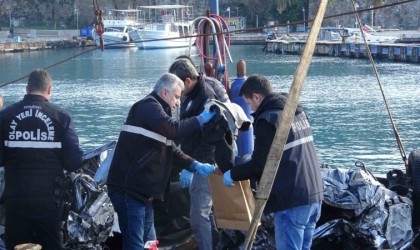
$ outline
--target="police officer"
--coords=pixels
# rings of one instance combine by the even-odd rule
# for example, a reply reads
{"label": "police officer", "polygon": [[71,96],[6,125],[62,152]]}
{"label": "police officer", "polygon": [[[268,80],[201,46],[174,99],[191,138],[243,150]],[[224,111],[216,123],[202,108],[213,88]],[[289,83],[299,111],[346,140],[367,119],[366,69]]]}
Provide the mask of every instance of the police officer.
{"label": "police officer", "polygon": [[183,152],[174,144],[172,140],[184,138],[192,134],[200,134],[204,124],[210,121],[216,112],[204,112],[188,119],[178,120],[172,117],[172,112],[180,105],[181,92],[184,88],[184,84],[177,76],[165,72],[156,83],[153,92],[134,104],[129,111],[126,121],[122,128],[111,165],[107,181],[110,199],[118,215],[118,221],[123,237],[123,250],[142,250],[148,241],[156,240],[156,233],[154,225],[154,216],[153,203],[155,199],[163,201],[165,191],[168,187],[171,173],[172,165],[179,166],[194,172],[203,177],[215,172],[214,166],[198,162]]}
{"label": "police officer", "polygon": [[79,141],[73,126],[72,117],[65,111],[49,102],[52,94],[52,79],[48,72],[42,69],[36,69],[29,76],[26,88],[27,93],[22,100],[0,111],[0,165],[5,166],[5,189],[4,198],[6,213],[6,249],[13,249],[17,244],[33,242],[42,245],[42,249],[49,250],[62,249],[62,240],[60,236],[61,227],[60,198],[54,195],[56,186],[64,177],[64,170],[74,171],[81,167],[83,153],[79,146]]}
{"label": "police officer", "polygon": [[[321,202],[323,198],[323,190],[322,181],[318,158],[313,140],[312,129],[300,103],[297,107],[282,157],[264,213],[269,214],[274,212],[275,240],[277,249],[300,249],[309,250],[311,246],[313,233],[321,212]],[[286,105],[287,93],[274,93],[271,83],[266,77],[259,75],[254,75],[247,78],[240,90],[239,95],[243,97],[253,112],[254,124],[255,147],[250,160],[243,164],[235,166],[230,170],[224,173],[224,185],[233,186],[235,181],[261,178],[276,131],[280,123],[280,115]]]}

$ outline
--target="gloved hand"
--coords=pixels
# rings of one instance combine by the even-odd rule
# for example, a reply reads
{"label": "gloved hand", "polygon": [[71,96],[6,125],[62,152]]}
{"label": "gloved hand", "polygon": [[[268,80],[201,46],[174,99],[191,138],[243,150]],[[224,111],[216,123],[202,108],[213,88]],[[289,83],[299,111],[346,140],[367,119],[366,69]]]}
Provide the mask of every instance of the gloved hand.
{"label": "gloved hand", "polygon": [[215,167],[213,165],[206,163],[201,163],[197,161],[195,161],[190,165],[190,169],[195,171],[202,176],[207,177],[208,174],[215,173],[216,171]]}
{"label": "gloved hand", "polygon": [[230,187],[228,186],[233,186],[235,185],[234,182],[231,177],[231,173],[229,169],[228,171],[224,173],[223,177],[223,181],[224,185]]}
{"label": "gloved hand", "polygon": [[211,112],[205,109],[198,117],[197,115],[197,119],[199,122],[201,127],[206,123],[208,122],[215,116],[216,112],[215,110],[211,111]]}
{"label": "gloved hand", "polygon": [[183,169],[180,173],[179,177],[180,185],[181,188],[187,188],[191,185],[193,178],[193,173],[187,170]]}

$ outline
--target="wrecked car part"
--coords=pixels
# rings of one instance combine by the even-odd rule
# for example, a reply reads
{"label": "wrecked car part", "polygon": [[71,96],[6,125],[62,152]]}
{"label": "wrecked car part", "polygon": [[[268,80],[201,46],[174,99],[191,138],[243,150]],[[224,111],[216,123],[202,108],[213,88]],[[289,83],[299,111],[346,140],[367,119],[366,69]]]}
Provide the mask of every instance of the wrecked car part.
{"label": "wrecked car part", "polygon": [[101,163],[106,159],[107,152],[115,146],[115,142],[111,142],[84,155],[85,160],[82,170],[77,173],[67,173],[67,180],[71,180],[67,189],[69,193],[65,196],[68,200],[64,202],[71,205],[70,206],[64,230],[65,236],[65,240],[64,244],[67,249],[102,249],[107,239],[112,233],[112,228],[114,221],[114,210],[108,194],[106,186],[95,181],[93,177]]}

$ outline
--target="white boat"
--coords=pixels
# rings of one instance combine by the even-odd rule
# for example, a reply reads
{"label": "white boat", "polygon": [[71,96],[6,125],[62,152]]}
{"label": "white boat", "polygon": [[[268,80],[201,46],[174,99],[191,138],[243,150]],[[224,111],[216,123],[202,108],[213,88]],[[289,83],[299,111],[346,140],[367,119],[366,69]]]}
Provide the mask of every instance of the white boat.
{"label": "white boat", "polygon": [[173,48],[187,47],[195,43],[195,37],[188,37],[194,35],[194,29],[192,26],[193,21],[192,18],[192,6],[178,5],[157,5],[155,6],[138,6],[137,8],[141,13],[139,22],[142,23],[142,27],[136,30],[129,32],[130,36],[137,45],[139,49],[150,49]]}
{"label": "white boat", "polygon": [[[363,43],[363,39],[362,34],[359,28],[349,28],[327,27],[323,27],[320,31],[318,41],[327,41],[331,42],[334,41],[339,42],[341,36],[342,42],[347,43]],[[363,33],[365,37],[368,44],[373,43],[394,43],[401,38],[391,35],[386,35],[376,31],[369,27],[366,24],[363,28]]]}
{"label": "white boat", "polygon": [[[398,39],[399,41],[399,37],[394,36],[390,35],[378,34],[380,33],[373,30],[370,30],[364,27],[363,29],[363,33],[368,44],[369,43],[395,43]],[[362,34],[359,28],[346,28],[348,32],[348,37],[344,38],[345,42],[350,43],[364,43],[363,39]]]}
{"label": "white boat", "polygon": [[[131,9],[129,10],[120,10],[112,9],[107,11],[106,10],[106,14],[103,18],[104,27],[103,40],[105,48],[119,48],[136,47],[135,43],[130,39],[129,32],[137,29],[141,25],[138,23],[140,11]],[[98,35],[93,31],[92,36],[97,46],[100,46],[100,40]]]}

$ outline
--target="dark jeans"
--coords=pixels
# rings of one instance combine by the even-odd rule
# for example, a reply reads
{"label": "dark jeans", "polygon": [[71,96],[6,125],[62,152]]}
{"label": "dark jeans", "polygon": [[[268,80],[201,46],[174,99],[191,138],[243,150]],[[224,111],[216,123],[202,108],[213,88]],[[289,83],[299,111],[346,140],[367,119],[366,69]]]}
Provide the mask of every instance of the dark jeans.
{"label": "dark jeans", "polygon": [[15,212],[15,210],[6,206],[5,235],[6,239],[5,240],[7,250],[13,250],[16,245],[27,243],[33,243],[40,244],[43,250],[58,250],[63,249],[62,242],[62,223],[58,217],[47,217],[34,219],[30,218],[31,214],[25,216],[19,213]]}
{"label": "dark jeans", "polygon": [[121,232],[123,236],[123,250],[140,250],[144,249],[144,245],[147,241],[156,240],[156,235],[154,225],[154,214],[152,205],[146,203],[127,194],[126,193],[114,190],[109,190],[108,194],[118,216],[118,221]]}

